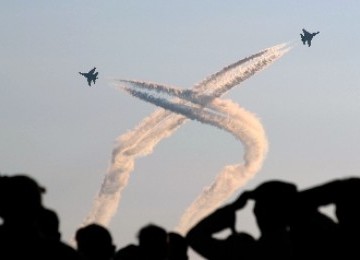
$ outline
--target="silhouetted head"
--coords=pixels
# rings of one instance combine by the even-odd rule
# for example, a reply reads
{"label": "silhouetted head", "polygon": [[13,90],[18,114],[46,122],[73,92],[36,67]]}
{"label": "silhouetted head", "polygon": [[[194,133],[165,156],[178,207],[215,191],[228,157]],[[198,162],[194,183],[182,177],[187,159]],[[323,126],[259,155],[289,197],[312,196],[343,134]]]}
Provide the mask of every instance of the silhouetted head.
{"label": "silhouetted head", "polygon": [[275,180],[266,182],[260,185],[249,194],[249,198],[255,200],[254,211],[257,221],[259,227],[261,231],[271,230],[272,229],[285,228],[289,224],[297,194],[297,188],[294,184],[287,182]]}
{"label": "silhouetted head", "polygon": [[139,234],[138,233],[139,245],[140,251],[143,259],[165,259],[167,255],[167,234],[166,230],[159,226],[152,224],[150,224],[140,229]]}
{"label": "silhouetted head", "polygon": [[34,179],[26,175],[15,175],[13,176],[5,176],[1,177],[0,184],[1,188],[0,195],[0,202],[1,208],[0,213],[3,218],[5,222],[9,220],[23,219],[26,218],[30,220],[34,219],[42,207],[42,195],[46,190],[38,184]]}
{"label": "silhouetted head", "polygon": [[113,244],[112,237],[109,231],[104,227],[98,224],[93,223],[78,229],[75,235],[75,239],[77,244],[77,251],[87,259],[100,260],[104,260],[111,259],[115,252],[115,247]]}

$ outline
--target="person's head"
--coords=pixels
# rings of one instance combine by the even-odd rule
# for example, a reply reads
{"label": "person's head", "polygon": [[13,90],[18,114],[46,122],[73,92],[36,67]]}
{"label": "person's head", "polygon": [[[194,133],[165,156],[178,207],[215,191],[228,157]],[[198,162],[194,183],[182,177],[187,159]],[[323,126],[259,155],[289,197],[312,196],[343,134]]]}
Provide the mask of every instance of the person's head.
{"label": "person's head", "polygon": [[78,229],[76,232],[75,237],[78,252],[82,255],[86,257],[86,259],[111,259],[115,252],[115,247],[113,244],[112,237],[109,231],[104,227],[98,224],[93,223]]}
{"label": "person's head", "polygon": [[264,231],[281,228],[286,228],[289,224],[291,215],[293,212],[292,210],[296,202],[297,188],[294,184],[287,182],[276,180],[264,182],[248,194],[249,198],[255,200],[254,209],[254,213],[256,217],[259,228],[262,232]]}
{"label": "person's head", "polygon": [[148,259],[165,259],[167,254],[167,249],[168,243],[167,238],[167,234],[166,230],[159,226],[152,224],[150,224],[140,229],[139,234],[138,232],[139,247],[142,255]]}
{"label": "person's head", "polygon": [[24,220],[25,218],[29,221],[33,221],[37,216],[37,215],[42,208],[42,195],[46,190],[38,184],[34,179],[26,175],[18,174],[20,175],[8,176],[4,176],[0,177],[0,184],[1,188],[0,195],[0,201],[1,209],[0,213],[5,222],[8,221]]}

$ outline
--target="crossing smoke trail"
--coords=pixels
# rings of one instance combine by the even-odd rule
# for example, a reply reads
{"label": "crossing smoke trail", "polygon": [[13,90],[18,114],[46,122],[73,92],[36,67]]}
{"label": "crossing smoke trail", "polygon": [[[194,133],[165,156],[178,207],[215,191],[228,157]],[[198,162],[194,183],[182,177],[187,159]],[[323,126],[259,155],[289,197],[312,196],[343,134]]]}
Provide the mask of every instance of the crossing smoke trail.
{"label": "crossing smoke trail", "polygon": [[[228,165],[220,172],[215,180],[209,187],[205,189],[186,211],[176,229],[180,233],[184,234],[193,225],[199,220],[216,208],[249,180],[261,167],[267,151],[268,145],[265,132],[259,120],[254,115],[238,106],[230,100],[221,100],[217,98],[207,105],[211,110],[205,110],[199,107],[172,102],[162,98],[155,97],[150,94],[124,87],[123,89],[132,95],[146,101],[176,113],[181,114],[190,119],[195,120],[212,125],[229,132],[244,144],[245,149],[244,164]],[[176,96],[181,96],[180,90],[176,90]]]}
{"label": "crossing smoke trail", "polygon": [[[281,44],[257,53],[230,65],[218,72],[212,75],[200,83],[194,86],[192,90],[182,90],[181,93],[183,98],[190,94],[197,94],[208,95],[214,97],[219,97],[236,85],[244,81],[258,72],[264,69],[282,56],[291,49],[285,44]],[[155,83],[146,82],[131,80],[118,80],[118,82],[131,84],[132,86],[159,92],[166,92],[169,94],[176,95],[180,93],[179,90],[172,87],[168,87]]]}
{"label": "crossing smoke trail", "polygon": [[[113,150],[110,165],[105,176],[99,192],[94,200],[92,209],[81,225],[85,225],[94,222],[107,226],[117,210],[123,189],[126,187],[131,173],[134,169],[136,158],[150,154],[158,143],[163,139],[173,134],[187,119],[184,115],[178,114],[162,109],[158,109],[146,118],[134,129],[124,134],[117,138],[117,145]],[[193,90],[200,94],[218,96],[265,68],[284,55],[289,49],[286,44],[280,44],[264,50],[224,68],[193,87]]]}

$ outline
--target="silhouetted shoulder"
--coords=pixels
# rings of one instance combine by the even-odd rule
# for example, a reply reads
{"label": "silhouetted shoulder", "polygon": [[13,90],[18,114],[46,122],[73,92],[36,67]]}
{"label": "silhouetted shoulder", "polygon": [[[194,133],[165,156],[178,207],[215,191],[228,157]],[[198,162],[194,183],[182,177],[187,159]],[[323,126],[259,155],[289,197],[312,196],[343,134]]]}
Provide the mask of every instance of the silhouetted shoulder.
{"label": "silhouetted shoulder", "polygon": [[116,252],[114,256],[114,260],[134,260],[141,259],[140,256],[140,250],[138,246],[133,244],[131,244],[121,248]]}

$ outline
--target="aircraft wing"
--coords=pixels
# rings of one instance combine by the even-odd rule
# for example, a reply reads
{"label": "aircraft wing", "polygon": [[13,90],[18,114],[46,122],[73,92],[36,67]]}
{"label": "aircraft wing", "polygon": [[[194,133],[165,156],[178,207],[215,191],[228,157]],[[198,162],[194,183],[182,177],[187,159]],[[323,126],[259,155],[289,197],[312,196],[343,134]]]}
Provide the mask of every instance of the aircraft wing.
{"label": "aircraft wing", "polygon": [[304,36],[310,33],[304,29],[302,29],[302,30],[304,34]]}
{"label": "aircraft wing", "polygon": [[88,72],[90,73],[88,74],[93,74],[94,73],[96,68],[94,68]]}

